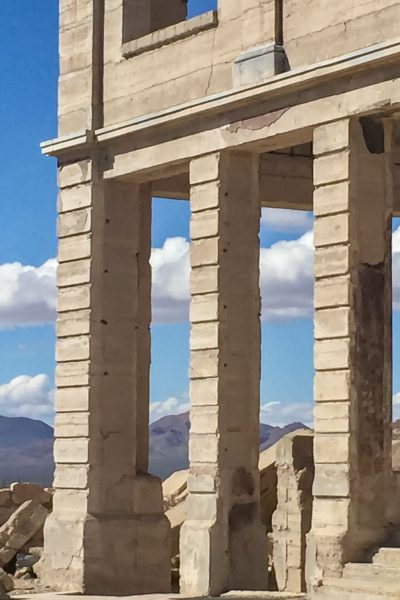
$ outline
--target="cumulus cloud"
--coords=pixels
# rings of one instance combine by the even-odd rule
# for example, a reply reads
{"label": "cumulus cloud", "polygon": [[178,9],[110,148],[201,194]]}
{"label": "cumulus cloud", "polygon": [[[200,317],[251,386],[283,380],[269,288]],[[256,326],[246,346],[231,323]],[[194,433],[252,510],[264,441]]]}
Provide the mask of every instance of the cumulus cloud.
{"label": "cumulus cloud", "polygon": [[150,404],[150,422],[153,422],[161,418],[161,417],[173,414],[180,414],[185,412],[190,409],[190,403],[186,397],[183,399],[179,399],[175,397],[170,397],[163,401],[154,402]]}
{"label": "cumulus cloud", "polygon": [[312,311],[313,279],[313,232],[307,232],[298,239],[293,241],[278,241],[269,248],[262,248],[260,258],[260,284],[262,300],[262,315],[264,319],[269,320],[310,316]]}
{"label": "cumulus cloud", "polygon": [[[260,284],[263,303],[263,318],[269,319],[301,317],[310,315],[312,310],[313,269],[313,251],[312,232],[308,232],[295,241],[280,241],[267,248],[262,248],[260,258]],[[151,261],[153,269],[153,321],[158,322],[187,320],[189,299],[189,242],[183,238],[168,238],[163,247],[158,249],[153,249]]]}
{"label": "cumulus cloud", "polygon": [[271,231],[282,232],[305,232],[312,228],[313,220],[312,213],[304,211],[284,209],[266,208],[262,208],[261,226]]}
{"label": "cumulus cloud", "polygon": [[400,392],[397,392],[397,393],[393,395],[393,420],[397,420],[400,419]]}
{"label": "cumulus cloud", "polygon": [[53,321],[55,316],[55,299],[56,291],[55,284],[56,268],[57,264],[55,259],[50,259],[39,267],[25,266],[17,262],[0,265],[0,329],[12,328],[18,325],[35,325]]}
{"label": "cumulus cloud", "polygon": [[[312,316],[313,270],[313,240],[312,231],[307,231],[295,240],[281,240],[266,248],[261,248],[260,259],[260,283],[262,299],[262,315],[264,320],[277,320]],[[38,267],[24,266],[19,263],[13,263],[0,265],[0,329],[10,328],[20,325],[42,324],[53,320],[55,313],[55,289],[56,259],[51,259]],[[166,240],[161,248],[153,248],[151,258],[153,278],[152,297],[154,323],[177,322],[184,322],[188,320],[190,263],[189,258],[189,243],[184,237],[171,237]],[[400,226],[393,234],[394,309],[400,310],[400,279],[396,276],[400,271]]]}
{"label": "cumulus cloud", "polygon": [[188,319],[189,293],[189,275],[190,271],[189,248],[189,243],[185,238],[179,237],[167,238],[162,248],[153,248],[151,256],[152,276],[152,305],[153,321],[157,323],[164,322],[184,321]]}
{"label": "cumulus cloud", "polygon": [[17,417],[21,416],[48,421],[52,420],[54,412],[54,390],[48,376],[44,374],[39,374],[35,376],[19,375],[7,383],[0,384],[0,414],[4,416]]}
{"label": "cumulus cloud", "polygon": [[261,406],[260,415],[261,421],[273,426],[283,427],[294,422],[299,422],[309,427],[313,427],[313,403],[292,403],[270,402]]}

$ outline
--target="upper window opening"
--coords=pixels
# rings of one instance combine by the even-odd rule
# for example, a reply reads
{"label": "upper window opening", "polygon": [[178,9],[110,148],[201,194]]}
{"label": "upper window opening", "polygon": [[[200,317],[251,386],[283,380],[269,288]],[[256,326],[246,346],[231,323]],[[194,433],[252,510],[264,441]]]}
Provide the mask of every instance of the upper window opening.
{"label": "upper window opening", "polygon": [[218,0],[188,0],[187,7],[187,18],[191,18],[199,15],[213,10],[217,10],[218,6]]}
{"label": "upper window opening", "polygon": [[166,3],[165,0],[124,0],[123,23],[123,42],[134,40],[156,31],[185,20],[187,16],[187,4],[186,0],[170,0]]}
{"label": "upper window opening", "polygon": [[167,0],[128,0],[124,0],[123,23],[123,43],[129,42],[140,38],[168,27],[208,12],[217,9],[218,0]]}

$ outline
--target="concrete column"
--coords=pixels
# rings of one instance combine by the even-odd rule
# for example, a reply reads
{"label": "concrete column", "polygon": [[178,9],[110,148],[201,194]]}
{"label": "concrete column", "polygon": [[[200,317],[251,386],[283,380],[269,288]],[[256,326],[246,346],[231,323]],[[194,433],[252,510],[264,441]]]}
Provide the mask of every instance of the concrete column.
{"label": "concrete column", "polygon": [[119,183],[102,183],[93,172],[90,160],[59,168],[60,195],[59,200],[58,294],[55,449],[56,465],[54,511],[45,526],[45,582],[59,590],[99,594],[119,595],[169,591],[170,582],[169,553],[169,524],[163,513],[161,484],[158,479],[147,474],[151,298],[150,241],[151,199],[148,187]]}
{"label": "concrete column", "polygon": [[318,584],[323,575],[339,575],[345,562],[362,559],[362,550],[381,539],[384,532],[387,496],[391,467],[390,427],[392,398],[391,379],[391,227],[392,205],[391,134],[388,126],[372,119],[342,121],[318,128],[314,133],[315,293],[315,471],[313,519],[312,531],[308,541],[308,579],[310,586]]}
{"label": "concrete column", "polygon": [[182,529],[180,546],[181,566],[181,591],[186,594],[201,595],[218,595],[231,589],[265,589],[267,581],[266,558],[266,535],[260,521],[258,460],[259,450],[260,312],[259,273],[259,234],[260,213],[259,190],[259,158],[249,154],[217,153],[193,160],[190,169],[191,193],[191,338],[191,390],[190,473],[188,482],[187,519]]}

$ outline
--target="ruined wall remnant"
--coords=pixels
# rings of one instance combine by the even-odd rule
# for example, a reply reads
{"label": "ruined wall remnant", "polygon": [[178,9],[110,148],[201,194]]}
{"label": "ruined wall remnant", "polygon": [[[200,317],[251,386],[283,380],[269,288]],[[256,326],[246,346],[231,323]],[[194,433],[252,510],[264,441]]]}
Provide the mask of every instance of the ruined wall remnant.
{"label": "ruined wall remnant", "polygon": [[286,436],[278,443],[276,451],[277,485],[277,508],[273,515],[272,521],[273,527],[273,563],[277,585],[280,591],[297,592],[304,592],[306,587],[305,577],[306,535],[311,528],[312,506],[312,487],[314,476],[313,447],[313,433],[308,431],[300,431]]}

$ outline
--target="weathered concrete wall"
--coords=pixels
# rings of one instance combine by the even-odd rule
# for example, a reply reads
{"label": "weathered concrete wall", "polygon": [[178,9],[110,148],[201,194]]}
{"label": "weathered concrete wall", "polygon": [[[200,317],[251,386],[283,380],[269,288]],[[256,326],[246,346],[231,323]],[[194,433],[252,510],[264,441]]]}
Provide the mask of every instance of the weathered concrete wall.
{"label": "weathered concrete wall", "polygon": [[60,72],[58,97],[59,135],[65,135],[72,132],[88,130],[98,127],[102,124],[102,77],[103,15],[101,3],[97,0],[60,0],[59,37]]}
{"label": "weathered concrete wall", "polygon": [[[303,0],[284,0],[282,19],[275,0],[249,0],[245,3],[219,0],[217,20],[211,14],[184,21],[186,9],[181,0],[168,3],[168,10],[157,0],[143,4],[142,0],[105,0],[104,6],[99,0],[60,0],[60,41],[59,134],[64,135],[102,125],[108,126],[187,101],[230,89],[234,86],[233,62],[246,51],[283,41],[291,68],[307,65],[323,59],[334,57],[396,37],[400,8],[396,0],[381,0],[377,3],[369,0],[355,0],[345,4],[314,0],[305,4]],[[135,40],[134,46],[129,45],[129,40]]]}
{"label": "weathered concrete wall", "polygon": [[283,31],[284,45],[291,68],[307,65],[344,54],[398,37],[398,24],[400,16],[400,6],[397,0],[354,0],[335,2],[331,0],[283,0]]}
{"label": "weathered concrete wall", "polygon": [[[275,26],[274,0],[247,0],[245,8],[242,3],[229,0],[219,0],[218,26],[192,35],[187,38],[171,42],[128,59],[123,58],[121,47],[121,22],[117,10],[107,9],[105,23],[106,40],[105,51],[104,91],[104,111],[105,125],[117,123],[136,116],[227,89],[232,88],[232,61],[246,49],[274,40]],[[114,5],[123,0],[108,0],[108,6]]]}
{"label": "weathered concrete wall", "polygon": [[276,455],[277,479],[277,508],[273,515],[273,562],[278,590],[297,593],[305,591],[305,577],[306,535],[311,528],[312,506],[313,502],[312,489],[314,474],[313,449],[313,433],[305,431],[291,434],[282,439],[277,446]]}

